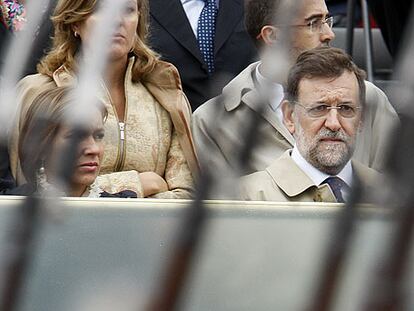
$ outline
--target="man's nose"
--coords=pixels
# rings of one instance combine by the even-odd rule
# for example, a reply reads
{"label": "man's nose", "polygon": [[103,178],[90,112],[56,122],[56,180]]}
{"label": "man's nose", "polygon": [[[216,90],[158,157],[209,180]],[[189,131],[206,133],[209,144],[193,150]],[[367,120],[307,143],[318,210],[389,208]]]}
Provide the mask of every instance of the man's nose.
{"label": "man's nose", "polygon": [[340,130],[342,126],[341,125],[339,118],[339,114],[337,110],[338,109],[331,109],[328,113],[325,120],[325,127],[335,132]]}
{"label": "man's nose", "polygon": [[325,23],[322,26],[322,31],[320,34],[320,39],[321,43],[324,43],[328,45],[335,37],[335,35],[331,27],[327,26],[329,25]]}

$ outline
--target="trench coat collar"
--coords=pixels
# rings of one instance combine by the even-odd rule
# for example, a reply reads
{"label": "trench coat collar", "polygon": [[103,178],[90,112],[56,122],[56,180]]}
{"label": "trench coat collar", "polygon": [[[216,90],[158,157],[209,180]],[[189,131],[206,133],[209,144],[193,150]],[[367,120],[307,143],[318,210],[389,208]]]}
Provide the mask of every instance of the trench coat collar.
{"label": "trench coat collar", "polygon": [[[290,155],[292,150],[290,149],[282,154],[279,158],[268,167],[265,170],[271,177],[274,182],[284,191],[284,193],[290,197],[294,197],[304,192],[312,187],[320,187],[318,188],[326,187],[326,183],[319,186],[315,184],[307,174],[302,170],[299,167],[293,160]],[[373,185],[378,178],[382,178],[380,174],[374,170],[365,166],[357,161],[351,159],[351,163],[353,170],[353,175],[359,177],[364,184]]]}
{"label": "trench coat collar", "polygon": [[300,169],[292,159],[290,155],[291,149],[283,153],[283,155],[276,160],[273,164],[266,168],[266,172],[270,175],[273,180],[289,197],[293,197],[298,195],[304,192],[308,189],[312,187],[317,187],[307,174]]}
{"label": "trench coat collar", "polygon": [[257,84],[255,80],[254,75],[256,68],[260,63],[259,61],[249,65],[223,89],[223,95],[225,109],[229,112],[239,107],[242,103],[248,106],[253,110],[258,113],[278,131],[293,147],[294,144],[294,138],[284,125],[280,121],[265,99],[259,94]]}

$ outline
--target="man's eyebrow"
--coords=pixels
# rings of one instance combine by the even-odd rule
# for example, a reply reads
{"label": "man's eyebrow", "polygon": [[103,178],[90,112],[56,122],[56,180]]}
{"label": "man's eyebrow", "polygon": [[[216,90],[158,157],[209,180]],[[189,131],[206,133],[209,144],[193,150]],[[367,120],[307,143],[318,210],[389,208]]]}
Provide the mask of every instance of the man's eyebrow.
{"label": "man's eyebrow", "polygon": [[323,19],[323,18],[328,15],[326,15],[319,13],[321,14],[314,14],[306,18],[305,17],[305,21],[310,21],[316,19]]}

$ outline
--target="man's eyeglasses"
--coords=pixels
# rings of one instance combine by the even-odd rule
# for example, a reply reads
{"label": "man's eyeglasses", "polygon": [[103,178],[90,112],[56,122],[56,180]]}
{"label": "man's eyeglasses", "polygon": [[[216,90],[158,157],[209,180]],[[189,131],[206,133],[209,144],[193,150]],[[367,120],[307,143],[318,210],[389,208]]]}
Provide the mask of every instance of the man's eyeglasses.
{"label": "man's eyeglasses", "polygon": [[315,118],[319,118],[326,117],[330,111],[330,110],[334,109],[338,112],[341,117],[348,118],[352,118],[356,116],[357,112],[361,107],[347,104],[341,104],[337,106],[331,106],[323,104],[316,105],[309,107],[303,105],[298,102],[293,102],[293,103],[303,108],[310,117]]}
{"label": "man's eyeglasses", "polygon": [[313,19],[306,24],[298,25],[292,25],[290,26],[299,27],[309,27],[310,32],[315,33],[322,33],[323,31],[323,25],[325,24],[330,28],[334,27],[333,26],[333,17],[329,17],[325,19],[317,18]]}

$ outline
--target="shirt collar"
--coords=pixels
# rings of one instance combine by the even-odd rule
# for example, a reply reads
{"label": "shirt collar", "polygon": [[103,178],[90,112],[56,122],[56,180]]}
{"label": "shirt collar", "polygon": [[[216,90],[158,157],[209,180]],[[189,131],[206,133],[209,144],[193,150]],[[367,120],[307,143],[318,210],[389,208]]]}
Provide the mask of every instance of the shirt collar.
{"label": "shirt collar", "polygon": [[[183,5],[187,3],[196,2],[204,3],[206,1],[204,0],[181,0],[181,2]],[[219,7],[219,0],[216,0],[216,6]]]}
{"label": "shirt collar", "polygon": [[256,67],[255,72],[255,76],[259,86],[263,88],[264,90],[268,90],[269,94],[269,104],[273,111],[275,111],[279,108],[284,97],[284,90],[282,85],[271,81],[260,73],[260,68],[262,64],[261,63]]}
{"label": "shirt collar", "polygon": [[[325,179],[332,176],[322,172],[313,166],[307,161],[303,157],[300,153],[295,143],[291,156],[293,160],[309,177],[316,185],[320,185]],[[348,161],[344,167],[336,176],[343,180],[350,187],[352,183],[352,176],[353,172],[352,168],[351,161]]]}

